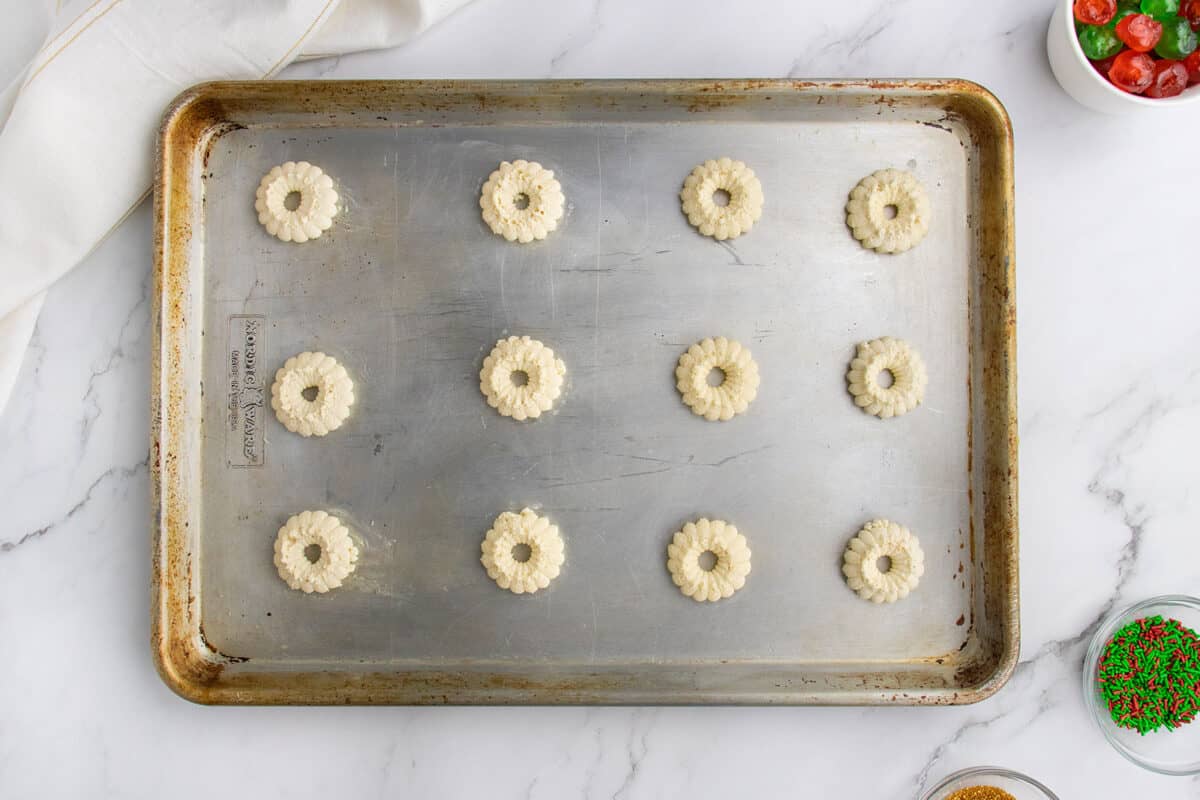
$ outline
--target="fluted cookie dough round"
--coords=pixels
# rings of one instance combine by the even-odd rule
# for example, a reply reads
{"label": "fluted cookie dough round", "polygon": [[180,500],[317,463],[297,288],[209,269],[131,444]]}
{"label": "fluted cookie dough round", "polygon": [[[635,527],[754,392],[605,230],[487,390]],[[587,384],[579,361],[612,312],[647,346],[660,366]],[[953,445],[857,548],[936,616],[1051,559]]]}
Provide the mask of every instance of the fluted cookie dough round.
{"label": "fluted cookie dough round", "polygon": [[[346,526],[337,518],[322,510],[312,511],[307,510],[288,519],[278,532],[274,547],[274,563],[281,578],[292,588],[308,593],[324,593],[339,586],[354,571],[359,554]],[[310,547],[315,549],[316,559],[310,560]]]}
{"label": "fluted cookie dough round", "polygon": [[[691,224],[703,234],[721,240],[735,238],[749,231],[755,222],[761,218],[764,200],[761,184],[753,171],[743,162],[723,157],[717,160],[708,160],[698,166],[687,176],[680,194],[682,209]],[[716,191],[724,191],[730,198],[725,206],[715,204]]]}
{"label": "fluted cookie dough round", "polygon": [[[850,393],[854,396],[854,403],[867,413],[883,418],[902,415],[917,407],[923,400],[928,381],[925,365],[919,353],[906,342],[888,336],[858,344],[856,357],[852,361],[846,377]],[[886,388],[879,383],[880,373],[886,370],[892,375],[893,383]]]}
{"label": "fluted cookie dough round", "polygon": [[[697,601],[716,601],[730,596],[743,587],[747,576],[751,570],[751,553],[745,537],[738,532],[736,527],[724,521],[702,518],[694,522],[689,522],[674,534],[673,540],[668,546],[668,559],[667,566],[673,581],[683,594]],[[713,567],[707,570],[700,565],[700,556],[708,551],[716,558]]]}
{"label": "fluted cookie dough round", "polygon": [[[557,527],[526,507],[520,513],[504,512],[497,517],[481,545],[481,562],[489,575],[500,587],[516,594],[531,593],[547,587],[552,580],[558,576],[565,559],[564,544]],[[517,560],[513,551],[521,544],[529,549],[529,557],[523,561]]]}
{"label": "fluted cookie dough round", "polygon": [[483,218],[494,232],[507,240],[525,243],[546,238],[547,234],[555,229],[563,214],[565,200],[559,183],[554,177],[554,173],[536,162],[517,160],[513,162],[503,161],[483,186],[480,202]]}
{"label": "fluted cookie dough round", "polygon": [[[302,243],[318,237],[331,226],[337,211],[338,193],[334,190],[332,178],[316,166],[305,161],[297,162],[290,161],[273,168],[262,179],[257,189],[255,206],[259,220],[269,233],[283,241]],[[298,196],[298,205],[289,210],[287,200],[293,192]]]}
{"label": "fluted cookie dough round", "polygon": [[[885,519],[876,519],[866,524],[850,542],[844,554],[843,572],[849,585],[861,598],[877,603],[892,603],[907,596],[917,586],[924,571],[924,556],[917,538],[905,527]],[[890,558],[890,568],[882,573],[878,566],[879,559]]]}
{"label": "fluted cookie dough round", "polygon": [[[564,362],[556,358],[553,350],[529,336],[512,336],[499,341],[484,361],[480,376],[480,388],[488,403],[502,415],[519,420],[538,417],[544,411],[548,411],[560,395],[566,369]],[[523,374],[526,382],[521,386],[514,378],[514,374]]]}
{"label": "fluted cookie dough round", "polygon": [[[710,421],[727,421],[737,414],[745,411],[756,396],[760,381],[758,367],[748,350],[738,342],[718,337],[705,339],[691,346],[680,358],[676,368],[677,388],[681,393],[683,402],[695,413]],[[708,380],[714,368],[724,373],[721,383],[715,386],[709,385]]]}
{"label": "fluted cookie dough round", "polygon": [[[271,391],[272,395],[271,404],[279,420],[288,430],[304,436],[322,436],[340,427],[348,416],[355,399],[352,382],[344,368],[332,357],[320,352],[304,352],[288,359],[277,372]],[[304,394],[313,390],[315,394],[310,401]]]}
{"label": "fluted cookie dough round", "polygon": [[[923,239],[928,231],[931,213],[929,200],[923,186],[915,176],[910,173],[894,169],[884,169],[867,176],[851,192],[846,206],[847,222],[854,236],[865,247],[881,253],[900,253],[913,247]],[[889,207],[896,212],[894,216],[889,216]]]}

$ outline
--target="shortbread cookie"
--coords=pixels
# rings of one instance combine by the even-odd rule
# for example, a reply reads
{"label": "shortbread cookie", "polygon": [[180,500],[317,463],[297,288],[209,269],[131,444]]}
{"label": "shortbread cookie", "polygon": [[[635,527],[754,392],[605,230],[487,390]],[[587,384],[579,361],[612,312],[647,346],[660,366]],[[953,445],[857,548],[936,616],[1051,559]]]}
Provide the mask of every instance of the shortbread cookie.
{"label": "shortbread cookie", "polygon": [[[269,233],[283,241],[302,243],[318,237],[332,225],[332,220],[337,212],[338,193],[333,189],[333,180],[318,167],[305,161],[297,162],[290,161],[273,168],[262,179],[257,189],[255,206],[259,220]],[[288,197],[294,193],[296,203],[289,209]]]}
{"label": "shortbread cookie", "polygon": [[306,593],[323,593],[340,586],[355,568],[359,552],[346,527],[335,517],[322,510],[306,511],[292,517],[280,528],[274,547],[274,563],[281,578],[293,589],[298,589]]}
{"label": "shortbread cookie", "polygon": [[[749,404],[755,399],[760,382],[758,367],[750,352],[739,343],[722,337],[707,338],[691,346],[680,358],[675,371],[678,389],[681,393],[683,402],[697,414],[710,421],[725,421],[746,410]],[[709,377],[715,368],[723,373],[723,380],[715,386],[709,384]]]}
{"label": "shortbread cookie", "polygon": [[340,427],[348,416],[355,399],[353,385],[345,369],[332,357],[320,352],[303,352],[287,360],[282,368],[277,371],[271,391],[272,395],[271,404],[280,422],[289,430],[304,436],[322,436]]}
{"label": "shortbread cookie", "polygon": [[[917,586],[924,571],[924,556],[917,538],[905,527],[885,519],[876,519],[866,524],[850,542],[844,554],[843,572],[849,586],[864,599],[877,603],[892,603],[907,596]],[[887,572],[881,572],[878,565],[879,560],[886,557],[891,561]]]}
{"label": "shortbread cookie", "polygon": [[[883,418],[902,415],[917,407],[923,400],[928,380],[925,364],[917,351],[904,341],[886,337],[858,344],[856,357],[852,360],[846,378],[855,403],[867,413]],[[880,373],[886,370],[892,375],[893,383],[885,388],[879,382]]]}
{"label": "shortbread cookie", "polygon": [[[846,206],[847,222],[853,234],[865,247],[881,253],[900,253],[913,247],[923,239],[928,231],[931,213],[929,200],[922,184],[910,173],[894,169],[884,169],[867,176],[852,190]],[[896,212],[890,216],[889,210]]]}
{"label": "shortbread cookie", "polygon": [[[489,576],[502,588],[517,594],[532,593],[545,588],[559,573],[564,560],[564,544],[558,528],[526,507],[519,513],[503,512],[496,519],[481,545],[481,561]],[[519,562],[513,551],[522,545],[528,548],[528,558]]]}
{"label": "shortbread cookie", "polygon": [[[723,157],[717,160],[708,160],[694,169],[685,180],[680,196],[683,211],[690,221],[702,234],[721,240],[735,238],[749,231],[755,222],[761,218],[764,200],[761,184],[753,171],[742,162]],[[717,205],[714,198],[717,191],[728,193],[728,204],[723,206]]]}
{"label": "shortbread cookie", "polygon": [[484,361],[480,376],[480,388],[490,406],[497,409],[500,414],[519,420],[538,417],[544,411],[548,411],[560,395],[566,369],[563,361],[556,358],[553,350],[542,343],[527,336],[513,336],[499,341]]}
{"label": "shortbread cookie", "polygon": [[[702,518],[694,522],[689,522],[674,534],[673,540],[668,546],[668,569],[674,582],[683,594],[697,601],[715,601],[730,596],[743,587],[751,568],[751,554],[744,536],[738,533],[736,527],[724,521]],[[707,551],[715,557],[715,562],[711,569],[703,569],[699,558]]]}
{"label": "shortbread cookie", "polygon": [[548,232],[554,230],[562,216],[565,202],[560,183],[555,179],[553,171],[544,169],[540,163],[517,160],[513,162],[503,161],[483,186],[480,202],[483,218],[494,232],[507,240],[525,243],[546,238]]}

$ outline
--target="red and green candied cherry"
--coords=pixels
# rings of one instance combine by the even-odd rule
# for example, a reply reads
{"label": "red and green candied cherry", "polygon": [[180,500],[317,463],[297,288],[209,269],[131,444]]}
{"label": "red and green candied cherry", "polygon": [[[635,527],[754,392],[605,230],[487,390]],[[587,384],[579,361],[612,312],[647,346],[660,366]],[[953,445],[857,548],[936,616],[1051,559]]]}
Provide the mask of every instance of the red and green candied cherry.
{"label": "red and green candied cherry", "polygon": [[1155,71],[1155,61],[1147,54],[1131,50],[1123,50],[1114,60],[1111,68],[1108,73],[1110,81],[1118,88],[1133,94],[1142,94],[1153,82]]}
{"label": "red and green candied cherry", "polygon": [[1101,25],[1082,25],[1077,34],[1081,48],[1088,59],[1095,61],[1104,60],[1117,54],[1122,50],[1123,44],[1115,31],[1107,26]]}
{"label": "red and green candied cherry", "polygon": [[1183,0],[1179,12],[1179,16],[1187,19],[1193,30],[1200,32],[1200,0]]}
{"label": "red and green candied cherry", "polygon": [[1162,34],[1154,49],[1161,58],[1171,60],[1181,60],[1196,50],[1198,43],[1198,37],[1186,19],[1178,17],[1173,17],[1162,22]]}
{"label": "red and green candied cherry", "polygon": [[1093,68],[1107,79],[1108,74],[1111,69],[1116,57],[1115,56],[1100,60],[1089,61]]}
{"label": "red and green candied cherry", "polygon": [[1117,0],[1074,0],[1073,8],[1075,17],[1077,21],[1087,25],[1103,25],[1109,22],[1117,12]]}
{"label": "red and green candied cherry", "polygon": [[1123,7],[1119,6],[1115,15],[1105,26],[1115,30],[1122,20],[1129,16],[1136,15],[1141,13],[1139,9],[1135,7]]}
{"label": "red and green candied cherry", "polygon": [[1115,32],[1122,42],[1131,49],[1140,52],[1147,52],[1151,50],[1158,44],[1163,32],[1163,24],[1147,15],[1138,13],[1126,16],[1116,25]]}
{"label": "red and green candied cherry", "polygon": [[1117,88],[1130,93],[1162,98],[1178,95],[1189,85],[1200,83],[1200,41],[1196,35],[1200,30],[1200,0],[1073,0],[1077,36],[1082,50],[1097,71],[1105,75]]}
{"label": "red and green candied cherry", "polygon": [[1154,74],[1150,85],[1144,92],[1145,96],[1155,98],[1164,98],[1171,97],[1181,94],[1188,85],[1188,72],[1182,62],[1173,60],[1161,60],[1154,63]]}
{"label": "red and green candied cherry", "polygon": [[1188,56],[1183,63],[1185,68],[1188,72],[1189,80],[1189,85],[1194,85],[1200,83],[1200,48]]}
{"label": "red and green candied cherry", "polygon": [[1160,21],[1163,21],[1178,14],[1180,7],[1180,0],[1141,0],[1140,7],[1142,13],[1149,15]]}

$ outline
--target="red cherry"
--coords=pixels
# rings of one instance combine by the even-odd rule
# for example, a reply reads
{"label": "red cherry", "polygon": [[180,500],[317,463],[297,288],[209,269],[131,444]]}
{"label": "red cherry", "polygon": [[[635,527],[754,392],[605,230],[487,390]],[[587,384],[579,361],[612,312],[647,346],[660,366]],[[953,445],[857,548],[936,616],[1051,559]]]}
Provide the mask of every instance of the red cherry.
{"label": "red cherry", "polygon": [[1149,55],[1131,50],[1125,50],[1116,56],[1108,75],[1111,82],[1121,90],[1135,94],[1140,94],[1148,88],[1154,79],[1155,62]]}
{"label": "red cherry", "polygon": [[1074,0],[1074,15],[1077,21],[1091,25],[1105,25],[1115,16],[1117,9],[1117,0]]}
{"label": "red cherry", "polygon": [[1180,17],[1188,19],[1191,26],[1194,31],[1200,31],[1200,0],[1183,0],[1178,14]]}
{"label": "red cherry", "polygon": [[1153,79],[1151,84],[1144,92],[1145,96],[1155,98],[1166,98],[1178,95],[1188,86],[1188,71],[1182,62],[1173,60],[1162,60],[1155,62]]}
{"label": "red cherry", "polygon": [[1135,14],[1124,17],[1116,26],[1116,34],[1130,49],[1140,52],[1148,52],[1158,44],[1163,32],[1163,25],[1146,14]]}
{"label": "red cherry", "polygon": [[1185,68],[1187,69],[1189,78],[1189,85],[1200,83],[1200,48],[1188,56],[1183,62]]}
{"label": "red cherry", "polygon": [[1093,60],[1089,62],[1098,72],[1107,77],[1108,74],[1115,60],[1116,56],[1114,56],[1101,60]]}

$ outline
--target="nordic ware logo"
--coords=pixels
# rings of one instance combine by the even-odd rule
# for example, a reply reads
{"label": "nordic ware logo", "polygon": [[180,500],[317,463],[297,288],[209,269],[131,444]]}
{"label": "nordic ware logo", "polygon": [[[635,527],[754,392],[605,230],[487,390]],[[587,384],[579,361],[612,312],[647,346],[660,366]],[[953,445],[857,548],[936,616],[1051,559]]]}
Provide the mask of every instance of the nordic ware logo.
{"label": "nordic ware logo", "polygon": [[227,461],[230,467],[258,467],[264,463],[263,429],[266,401],[265,388],[260,369],[261,356],[265,348],[266,317],[255,315],[235,315],[230,317],[229,336],[229,362],[228,423],[226,438]]}

